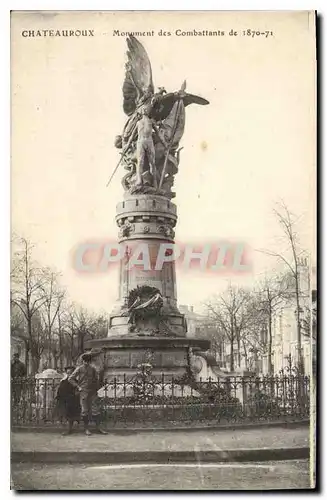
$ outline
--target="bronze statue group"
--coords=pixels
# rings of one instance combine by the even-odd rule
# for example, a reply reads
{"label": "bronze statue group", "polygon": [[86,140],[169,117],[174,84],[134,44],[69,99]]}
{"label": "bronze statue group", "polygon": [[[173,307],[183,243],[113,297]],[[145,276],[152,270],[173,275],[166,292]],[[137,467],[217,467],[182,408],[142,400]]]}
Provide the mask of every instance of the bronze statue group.
{"label": "bronze statue group", "polygon": [[121,162],[127,171],[122,180],[123,188],[131,194],[138,194],[154,193],[171,198],[175,196],[172,190],[175,175],[178,170],[180,151],[179,143],[184,133],[185,121],[185,108],[191,104],[206,105],[210,102],[199,96],[186,92],[186,81],[184,81],[179,91],[167,93],[164,87],[159,87],[156,93],[153,81],[151,64],[147,52],[143,46],[133,35],[129,35],[127,39],[128,52],[123,87],[123,109],[128,118],[121,134],[115,138],[115,145],[120,151],[121,157],[108,182],[108,187]]}

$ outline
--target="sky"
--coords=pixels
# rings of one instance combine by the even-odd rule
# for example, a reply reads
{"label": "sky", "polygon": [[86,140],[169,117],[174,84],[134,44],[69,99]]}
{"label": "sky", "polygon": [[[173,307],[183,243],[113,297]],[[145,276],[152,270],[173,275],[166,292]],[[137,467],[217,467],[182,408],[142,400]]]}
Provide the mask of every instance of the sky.
{"label": "sky", "polygon": [[[284,252],[286,247],[273,211],[276,202],[282,200],[299,219],[297,227],[301,246],[309,250],[315,247],[315,176],[316,134],[314,17],[306,12],[274,13],[217,12],[213,13],[103,13],[81,12],[39,13],[14,13],[12,19],[12,230],[36,243],[35,257],[43,265],[54,267],[63,274],[61,280],[72,300],[94,310],[109,312],[117,296],[118,279],[117,270],[104,274],[78,274],[71,265],[72,250],[84,240],[116,240],[118,231],[114,220],[116,204],[124,197],[121,182],[123,170],[119,169],[109,187],[105,184],[120,158],[112,142],[127,120],[121,107],[126,45],[125,36],[114,36],[113,31],[155,31],[155,36],[139,37],[150,57],[155,87],[163,86],[169,91],[177,90],[186,78],[188,91],[210,100],[209,106],[189,106],[186,110],[186,127],[182,142],[181,160],[175,184],[178,219],[176,238],[183,243],[228,240],[244,243],[251,248],[252,271],[245,276],[221,275],[177,270],[178,302],[199,307],[209,296],[222,290],[230,281],[248,286],[276,266],[276,261],[255,250],[264,248]],[[22,30],[36,30],[94,29],[94,37],[23,37]],[[225,36],[176,36],[176,30],[189,31],[194,30],[224,30]],[[248,29],[273,32],[269,37],[242,35]],[[171,36],[158,36],[159,29],[172,32]],[[238,32],[237,36],[228,36],[231,29]]]}

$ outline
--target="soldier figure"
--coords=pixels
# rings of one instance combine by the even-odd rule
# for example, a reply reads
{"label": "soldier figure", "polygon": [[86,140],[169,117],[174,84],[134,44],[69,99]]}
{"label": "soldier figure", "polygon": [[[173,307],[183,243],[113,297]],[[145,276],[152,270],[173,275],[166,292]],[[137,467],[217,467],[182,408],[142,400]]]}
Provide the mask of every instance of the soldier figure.
{"label": "soldier figure", "polygon": [[140,118],[137,123],[138,136],[136,153],[137,151],[136,183],[138,185],[143,184],[143,178],[142,176],[145,170],[146,160],[153,180],[153,187],[157,189],[157,180],[155,162],[155,149],[152,135],[153,133],[153,125],[152,120],[149,116],[151,112],[151,106],[144,106],[141,111]]}

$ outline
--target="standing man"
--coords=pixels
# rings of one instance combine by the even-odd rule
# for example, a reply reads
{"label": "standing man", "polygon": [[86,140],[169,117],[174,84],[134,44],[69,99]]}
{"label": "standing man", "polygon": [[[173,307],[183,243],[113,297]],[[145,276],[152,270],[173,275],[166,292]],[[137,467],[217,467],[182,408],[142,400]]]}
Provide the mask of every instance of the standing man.
{"label": "standing man", "polygon": [[24,364],[20,361],[19,357],[19,353],[15,353],[12,360],[11,367],[11,371],[12,393],[13,403],[15,406],[19,404],[21,396],[22,386],[22,378],[26,376],[26,368]]}
{"label": "standing man", "polygon": [[82,355],[82,365],[78,366],[68,378],[68,381],[77,388],[80,394],[81,413],[84,423],[85,434],[88,436],[92,435],[89,429],[89,422],[93,415],[96,425],[96,431],[100,434],[108,434],[100,428],[100,412],[99,399],[97,395],[97,392],[99,388],[99,381],[97,372],[94,366],[91,365],[91,355],[86,353]]}

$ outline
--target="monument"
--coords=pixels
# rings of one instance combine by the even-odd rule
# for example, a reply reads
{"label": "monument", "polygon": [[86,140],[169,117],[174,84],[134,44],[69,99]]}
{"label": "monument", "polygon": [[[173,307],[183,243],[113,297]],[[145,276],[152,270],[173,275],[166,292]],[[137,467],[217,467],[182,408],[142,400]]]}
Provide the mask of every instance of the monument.
{"label": "monument", "polygon": [[[187,338],[187,327],[184,315],[178,310],[177,301],[175,263],[173,259],[173,249],[177,216],[177,206],[171,201],[175,196],[173,189],[175,176],[178,172],[181,152],[180,141],[185,129],[185,108],[191,104],[204,105],[210,104],[206,99],[186,92],[186,80],[177,92],[168,93],[162,86],[155,93],[150,62],[145,47],[131,34],[127,39],[128,50],[123,91],[123,107],[127,120],[122,133],[115,138],[115,145],[121,156],[113,175],[121,165],[126,170],[121,182],[125,193],[123,199],[117,206],[116,220],[119,231],[119,243],[122,247],[124,257],[120,262],[118,301],[110,316],[108,338],[89,341],[86,346],[94,356],[95,363],[104,368],[104,376],[108,381],[126,376],[133,376],[142,363],[152,364],[152,375],[186,381],[191,369],[190,356],[192,349],[203,351],[209,350],[210,342],[203,339]],[[141,248],[145,248],[151,265],[147,270],[135,262],[135,252]],[[157,259],[164,261],[161,267],[156,265]]]}

